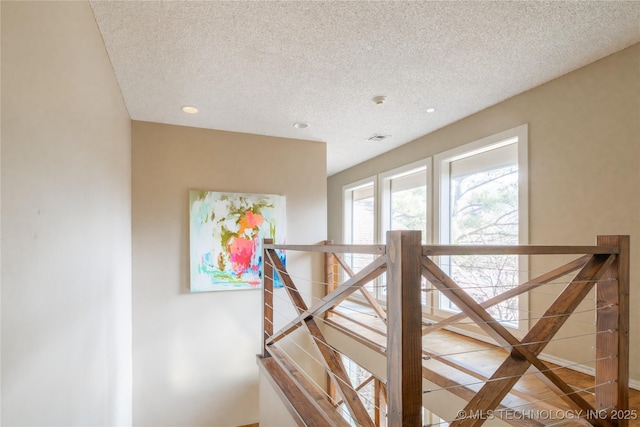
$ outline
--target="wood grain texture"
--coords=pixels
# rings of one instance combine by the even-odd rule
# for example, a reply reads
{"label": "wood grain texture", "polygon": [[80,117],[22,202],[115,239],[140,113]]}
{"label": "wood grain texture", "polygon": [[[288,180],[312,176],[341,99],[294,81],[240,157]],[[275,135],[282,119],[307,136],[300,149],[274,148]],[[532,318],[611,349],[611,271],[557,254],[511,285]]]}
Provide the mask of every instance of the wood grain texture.
{"label": "wood grain texture", "polygon": [[[321,361],[350,413],[358,424],[367,427],[375,427],[371,418],[354,388],[342,362],[341,355],[331,346],[327,342],[313,315],[304,315],[303,324],[312,339],[312,343],[321,356]],[[308,308],[292,279],[287,272],[286,268],[278,257],[274,250],[268,249],[267,253],[277,273],[283,282],[286,290],[295,308],[301,315],[309,312]]]}
{"label": "wood grain texture", "polygon": [[[480,385],[469,387],[469,383],[485,382],[508,356],[502,348],[443,329],[423,337],[423,354],[431,358],[422,362],[429,370],[430,379],[437,380],[436,385],[443,388],[448,387],[447,391],[461,397],[463,393],[467,393],[465,399],[469,399],[480,389]],[[535,375],[522,375],[497,409],[514,407],[540,411],[567,411],[572,408],[559,398]],[[386,329],[380,321],[371,316],[371,312],[337,308],[333,310],[341,313],[328,324],[349,337],[358,336],[358,341],[380,355],[385,355],[384,347],[386,343]],[[578,389],[588,389],[594,385],[594,377],[568,368],[564,368],[545,362],[549,369],[553,369],[564,381]],[[640,409],[640,391],[630,389],[630,409]],[[589,393],[583,393],[584,397],[591,405],[595,405],[595,397]],[[585,420],[573,419],[571,425],[592,425]],[[513,425],[525,425],[528,420],[516,420],[512,419],[508,421]],[[640,420],[630,420],[630,427],[640,427]],[[456,348],[456,355],[444,357],[440,354],[448,354],[452,348]],[[556,424],[558,420],[545,420],[545,425]],[[470,392],[463,392],[463,387],[470,388]]]}
{"label": "wood grain texture", "polygon": [[267,342],[273,335],[273,283],[274,273],[272,263],[265,261],[268,259],[266,245],[273,243],[273,239],[263,239],[262,246],[263,246],[262,255],[263,262],[262,265],[262,277],[263,281],[262,298],[262,314],[263,330],[262,347],[261,349],[263,357],[268,357]]}
{"label": "wood grain texture", "polygon": [[[515,385],[530,367],[535,367],[534,375],[552,396],[563,400],[567,407],[587,414],[610,408],[621,410],[629,408],[628,374],[629,370],[629,236],[598,236],[597,246],[420,246],[420,232],[388,232],[386,247],[359,245],[332,245],[330,241],[314,252],[325,252],[325,272],[329,286],[327,295],[309,309],[272,248],[306,250],[312,246],[298,245],[265,245],[267,258],[274,264],[299,314],[286,328],[264,343],[269,345],[302,325],[309,332],[336,389],[359,424],[372,426],[380,420],[379,410],[374,411],[375,421],[367,414],[350,382],[338,352],[327,342],[314,318],[320,319],[342,331],[340,323],[327,318],[327,311],[341,303],[355,291],[360,290],[381,323],[376,327],[350,319],[355,326],[379,334],[386,320],[386,348],[365,338],[357,339],[368,347],[387,356],[387,384],[385,388],[388,426],[421,425],[422,376],[443,383],[459,396],[469,400],[465,411],[487,411],[508,406],[503,401],[506,395],[523,397]],[[505,254],[587,254],[482,303],[477,303],[432,261],[423,255]],[[439,330],[467,316],[509,351],[508,357],[497,368],[483,386],[470,390],[422,365],[422,354],[428,354],[430,358],[482,381],[488,379],[474,372],[473,368],[453,361],[422,349],[422,336]],[[541,361],[538,356],[597,282],[596,381],[598,385],[594,399],[577,392],[578,388],[555,368]],[[485,310],[491,306],[529,291],[578,270],[577,274],[520,341]],[[424,276],[463,311],[422,329],[420,276]],[[367,253],[384,253],[356,275],[338,254],[352,251],[361,248]],[[387,269],[387,312],[363,286]],[[578,424],[606,427],[628,426],[628,421],[599,418],[573,420]],[[483,418],[452,420],[451,427],[479,426],[484,423]],[[340,286],[336,282],[338,265],[351,277]],[[376,378],[375,401],[381,403],[381,388],[385,385]],[[534,420],[526,420],[519,425],[542,425]]]}
{"label": "wood grain texture", "polygon": [[265,247],[268,249],[277,249],[298,251],[311,252],[340,253],[350,253],[365,254],[384,255],[386,252],[386,245],[368,245],[346,244],[309,245],[279,244],[271,244]]}
{"label": "wood grain texture", "polygon": [[[480,306],[485,309],[500,303],[514,297],[530,291],[542,285],[550,282],[566,275],[581,268],[591,259],[592,255],[586,255],[551,271],[528,281],[512,289],[510,289],[494,297],[480,303]],[[457,322],[467,317],[464,312],[460,312],[427,327],[423,328],[423,335],[440,329]]]}
{"label": "wood grain texture", "polygon": [[[385,311],[375,298],[365,287],[361,287],[360,291],[365,299],[372,307],[378,316],[386,323],[387,316]],[[351,277],[355,276],[355,274],[352,270],[346,263],[343,259],[336,254],[332,254],[348,276]]]}
{"label": "wood grain texture", "polygon": [[422,397],[422,354],[421,340],[422,336],[421,287],[420,279],[421,233],[417,231],[391,231],[387,233],[388,257],[387,296],[387,378],[388,426],[419,426],[423,423],[421,417]]}
{"label": "wood grain texture", "polygon": [[274,390],[284,404],[287,410],[297,424],[302,427],[308,426],[321,427],[347,426],[347,422],[340,424],[339,415],[335,416],[335,410],[332,406],[326,407],[322,405],[323,396],[317,394],[302,373],[286,362],[286,358],[274,347],[273,351],[276,356],[265,358],[258,357],[257,361],[258,365],[272,385]]}
{"label": "wood grain texture", "polygon": [[[335,290],[323,298],[309,309],[301,313],[278,332],[275,333],[268,342],[268,344],[276,342],[299,327],[300,323],[305,319],[312,316],[319,316],[323,315],[325,311],[339,304],[355,291],[380,275],[386,270],[386,256],[380,256],[360,271],[353,277],[343,283]],[[270,258],[277,258],[270,248],[267,253]],[[273,261],[275,265],[281,264],[278,259]],[[277,270],[281,270],[278,266]]]}
{"label": "wood grain texture", "polygon": [[[578,305],[594,285],[594,280],[599,279],[609,266],[613,257],[605,255],[597,255],[585,265],[531,329],[522,340],[522,344],[527,346],[527,352],[512,353],[495,372],[491,378],[491,382],[486,383],[478,393],[470,400],[465,408],[469,412],[474,410],[487,411],[495,408],[536,359],[532,360],[523,356],[538,355],[566,321],[569,316],[558,316],[573,312]],[[451,427],[458,427],[479,426],[486,420],[466,418],[452,422]],[[571,404],[586,411],[594,409],[578,395],[574,393],[568,396]],[[566,383],[556,384],[558,378],[547,371],[545,375],[562,389],[566,389]],[[590,420],[593,425],[602,426],[611,425],[605,420]]]}
{"label": "wood grain texture", "polygon": [[619,251],[617,246],[563,246],[507,245],[425,245],[422,250],[422,255],[427,256],[464,255],[507,255],[511,254],[516,255],[539,255],[570,254],[578,255],[587,254],[615,254]]}
{"label": "wood grain texture", "polygon": [[[629,236],[598,236],[597,241],[598,245],[617,245],[620,249],[615,262],[604,275],[603,280],[596,284],[596,298],[598,310],[596,316],[596,382],[596,410],[606,410],[612,408],[623,411],[629,408],[629,393],[628,389],[629,367],[629,289],[630,243]],[[627,427],[629,419],[611,419],[613,425]]]}

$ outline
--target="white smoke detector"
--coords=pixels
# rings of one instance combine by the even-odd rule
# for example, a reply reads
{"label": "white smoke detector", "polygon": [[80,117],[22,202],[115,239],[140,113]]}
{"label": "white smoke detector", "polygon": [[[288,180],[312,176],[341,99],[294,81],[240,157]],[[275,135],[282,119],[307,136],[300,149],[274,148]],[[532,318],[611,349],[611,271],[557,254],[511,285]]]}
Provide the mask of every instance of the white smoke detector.
{"label": "white smoke detector", "polygon": [[373,102],[377,105],[381,105],[385,103],[387,98],[385,97],[387,96],[379,95],[381,96],[376,96],[373,98]]}

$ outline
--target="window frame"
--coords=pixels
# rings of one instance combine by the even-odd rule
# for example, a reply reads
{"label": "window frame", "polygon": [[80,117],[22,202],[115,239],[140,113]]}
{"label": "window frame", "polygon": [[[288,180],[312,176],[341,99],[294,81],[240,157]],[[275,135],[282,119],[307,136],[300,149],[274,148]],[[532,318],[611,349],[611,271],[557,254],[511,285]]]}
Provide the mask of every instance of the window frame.
{"label": "window frame", "polygon": [[378,190],[377,175],[371,176],[343,186],[342,192],[343,198],[343,242],[349,244],[353,244],[352,238],[353,226],[353,192],[357,190],[365,187],[369,184],[373,184],[373,190],[374,202],[373,211],[374,219],[373,217],[374,228],[372,237],[374,241],[378,238],[378,232],[379,224],[378,217],[379,203],[377,194]]}
{"label": "window frame", "polygon": [[432,158],[429,157],[382,173],[378,175],[378,179],[380,191],[379,234],[378,241],[384,244],[386,241],[386,232],[390,230],[391,186],[392,180],[418,171],[424,168],[426,177],[425,181],[426,189],[426,236],[423,237],[427,244],[431,241],[432,231],[433,188],[432,181]]}
{"label": "window frame", "polygon": [[[517,145],[518,183],[518,245],[527,245],[529,240],[528,177],[528,125],[524,124],[457,147],[434,156],[434,204],[438,206],[433,211],[434,238],[437,244],[449,244],[450,228],[449,224],[450,200],[449,186],[450,178],[450,166],[451,162],[489,151],[496,148],[514,143]],[[528,281],[529,257],[525,255],[518,256],[519,284]],[[505,324],[508,328],[520,334],[529,329],[529,320],[519,318],[517,328]],[[519,296],[518,303],[520,313],[528,313],[529,309],[528,295],[526,293]],[[433,301],[433,314],[440,316],[449,316],[452,311],[441,308],[439,301]]]}
{"label": "window frame", "polygon": [[[443,220],[443,212],[448,218],[449,206],[449,191],[442,186],[448,183],[449,163],[462,158],[488,151],[501,145],[507,145],[509,140],[517,137],[518,177],[518,244],[529,244],[528,153],[528,124],[524,124],[503,131],[399,167],[346,184],[342,187],[343,205],[343,243],[351,243],[352,223],[352,192],[368,184],[373,184],[374,204],[374,240],[375,244],[386,241],[386,231],[390,228],[387,224],[389,217],[387,212],[390,202],[390,183],[393,178],[419,168],[426,167],[427,203],[426,218],[427,229],[426,244],[448,244],[449,224]],[[438,308],[437,292],[429,292],[426,299],[431,299],[423,309],[424,315],[428,317],[434,316],[438,317],[449,316],[451,312]],[[528,280],[529,256],[518,256],[519,274],[518,282],[522,283]],[[529,327],[529,319],[519,319],[517,328],[509,327],[516,336],[521,336]],[[521,313],[528,313],[529,307],[528,295],[524,294],[519,297],[519,309]],[[482,339],[482,335],[474,333],[474,328],[463,328],[451,327],[458,332]],[[354,300],[365,300],[357,295],[351,295]]]}
{"label": "window frame", "polygon": [[[429,157],[383,172],[378,175],[379,199],[379,217],[378,226],[379,230],[378,241],[385,245],[386,241],[386,232],[391,230],[390,218],[391,198],[392,193],[391,186],[393,179],[402,177],[421,170],[425,170],[426,202],[426,235],[422,244],[429,244],[431,240],[433,226],[432,219],[433,200],[432,169],[433,158]],[[380,289],[385,276],[377,278],[376,289]],[[380,302],[386,304],[386,299],[376,292],[375,297]],[[430,295],[423,295],[424,299]]]}
{"label": "window frame", "polygon": [[[347,244],[354,244],[352,239],[353,229],[353,193],[359,189],[364,188],[373,184],[373,234],[372,237],[374,245],[379,237],[379,208],[378,179],[377,174],[343,186],[342,190],[343,212],[343,242]],[[365,298],[359,293],[350,295],[350,299],[361,302],[366,302]],[[348,263],[354,262],[349,260],[350,254],[344,254],[344,261]],[[345,274],[342,270],[340,274],[342,281],[346,280]],[[377,285],[377,279],[373,283],[374,293]]]}

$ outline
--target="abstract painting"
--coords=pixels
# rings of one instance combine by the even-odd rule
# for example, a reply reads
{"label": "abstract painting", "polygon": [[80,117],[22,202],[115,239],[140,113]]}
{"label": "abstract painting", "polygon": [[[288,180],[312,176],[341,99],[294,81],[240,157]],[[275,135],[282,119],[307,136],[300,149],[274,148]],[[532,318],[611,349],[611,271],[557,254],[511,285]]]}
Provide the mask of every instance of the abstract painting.
{"label": "abstract painting", "polygon": [[[270,238],[279,244],[285,243],[286,205],[285,195],[228,193],[204,191],[190,191],[190,272],[191,292],[255,289],[261,288],[262,247],[261,243],[263,238]],[[283,251],[279,251],[278,256],[285,263],[285,256]],[[274,280],[274,287],[283,287],[279,280]]]}

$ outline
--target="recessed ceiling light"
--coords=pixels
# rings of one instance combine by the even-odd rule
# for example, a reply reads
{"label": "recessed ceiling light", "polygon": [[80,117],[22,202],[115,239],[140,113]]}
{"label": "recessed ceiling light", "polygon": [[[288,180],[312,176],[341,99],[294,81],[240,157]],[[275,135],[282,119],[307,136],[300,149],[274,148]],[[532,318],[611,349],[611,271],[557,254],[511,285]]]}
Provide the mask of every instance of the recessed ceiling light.
{"label": "recessed ceiling light", "polygon": [[425,111],[428,113],[432,113],[436,111],[436,109],[434,108],[429,108]]}
{"label": "recessed ceiling light", "polygon": [[194,114],[198,113],[198,109],[196,107],[190,106],[183,106],[182,109],[182,111],[188,114]]}
{"label": "recessed ceiling light", "polygon": [[303,122],[296,122],[292,125],[296,128],[299,129],[305,129],[309,127],[310,126],[309,123]]}

